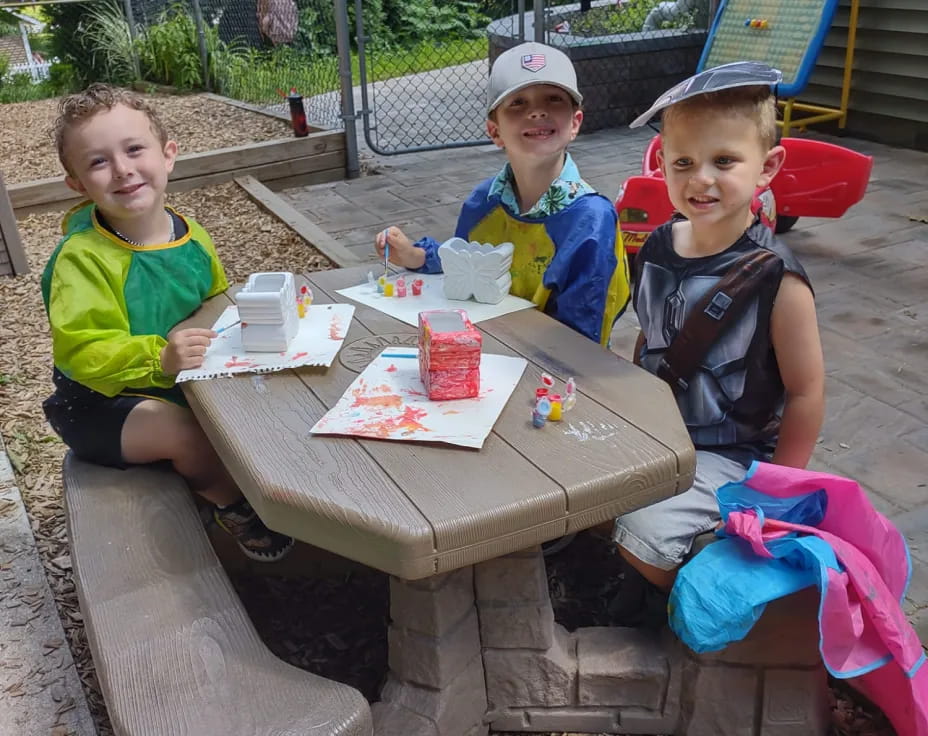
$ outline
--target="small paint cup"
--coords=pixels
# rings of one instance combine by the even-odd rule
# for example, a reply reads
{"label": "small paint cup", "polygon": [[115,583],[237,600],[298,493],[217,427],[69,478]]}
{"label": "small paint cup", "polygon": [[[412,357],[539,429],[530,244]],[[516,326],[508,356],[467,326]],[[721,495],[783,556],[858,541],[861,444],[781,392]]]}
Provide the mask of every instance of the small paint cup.
{"label": "small paint cup", "polygon": [[387,281],[389,282],[384,283],[383,288],[383,292],[385,297],[394,297],[394,283]]}
{"label": "small paint cup", "polygon": [[560,421],[562,418],[562,398],[560,394],[550,394],[548,397],[551,403],[551,411],[548,419],[551,421]]}
{"label": "small paint cup", "polygon": [[419,279],[412,280],[411,286],[412,296],[420,296],[422,291],[423,284],[423,280]]}
{"label": "small paint cup", "polygon": [[540,387],[535,389],[535,397],[536,403],[540,399],[549,395],[549,389],[546,387]]}
{"label": "small paint cup", "polygon": [[536,409],[532,413],[532,423],[533,427],[538,428],[543,428],[546,422],[546,417]]}

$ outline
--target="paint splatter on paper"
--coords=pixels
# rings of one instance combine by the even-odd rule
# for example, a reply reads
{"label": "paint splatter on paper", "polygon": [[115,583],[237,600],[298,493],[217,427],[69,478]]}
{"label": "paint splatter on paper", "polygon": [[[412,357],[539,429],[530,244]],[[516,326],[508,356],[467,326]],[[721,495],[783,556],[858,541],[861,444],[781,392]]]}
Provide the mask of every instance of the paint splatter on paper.
{"label": "paint splatter on paper", "polygon": [[335,341],[340,341],[344,339],[344,333],[343,333],[340,321],[340,316],[337,312],[332,315],[329,327],[329,339]]}
{"label": "paint splatter on paper", "polygon": [[[323,416],[310,431],[314,434],[336,434],[396,440],[438,441],[468,447],[481,447],[519,381],[526,365],[525,359],[484,353],[481,359],[481,383],[478,398],[449,401],[429,401],[423,390],[419,374],[418,360],[405,360],[394,362],[382,354],[371,362],[362,374],[358,376],[332,409]],[[412,358],[418,355],[416,348],[402,348]],[[394,358],[397,349],[391,346],[389,351]]]}
{"label": "paint splatter on paper", "polygon": [[178,382],[200,380],[246,372],[264,373],[308,365],[319,366],[330,366],[341,346],[354,312],[354,306],[346,304],[315,304],[307,308],[305,317],[299,320],[299,330],[285,352],[245,352],[241,339],[241,325],[237,324],[238,316],[237,308],[233,306],[227,307],[212,328],[217,331],[227,327],[209,346],[203,365],[199,369],[182,371],[177,378]]}
{"label": "paint splatter on paper", "polygon": [[233,355],[230,360],[223,365],[227,368],[249,368],[254,366],[253,362],[249,360],[239,360],[238,357]]}

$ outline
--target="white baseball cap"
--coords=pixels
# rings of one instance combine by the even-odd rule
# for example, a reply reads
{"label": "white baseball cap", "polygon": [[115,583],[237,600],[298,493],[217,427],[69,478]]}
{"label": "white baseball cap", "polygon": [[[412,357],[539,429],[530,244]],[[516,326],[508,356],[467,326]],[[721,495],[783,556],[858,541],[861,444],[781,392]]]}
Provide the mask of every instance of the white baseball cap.
{"label": "white baseball cap", "polygon": [[488,115],[509,95],[528,86],[539,84],[547,84],[559,87],[569,94],[578,105],[582,103],[582,96],[578,90],[576,72],[570,59],[564,52],[550,46],[536,42],[526,42],[505,51],[495,60],[490,73],[487,93]]}

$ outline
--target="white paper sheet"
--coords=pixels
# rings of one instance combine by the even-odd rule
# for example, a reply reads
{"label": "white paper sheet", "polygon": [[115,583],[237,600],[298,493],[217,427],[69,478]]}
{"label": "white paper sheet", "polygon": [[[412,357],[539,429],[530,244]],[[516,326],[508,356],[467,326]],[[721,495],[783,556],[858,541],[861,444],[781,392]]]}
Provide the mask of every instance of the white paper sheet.
{"label": "white paper sheet", "polygon": [[[489,304],[477,302],[473,300],[449,300],[444,295],[443,286],[444,274],[426,274],[404,273],[408,295],[404,297],[386,297],[374,291],[366,284],[341,289],[336,292],[356,301],[379,310],[408,324],[418,327],[418,314],[422,311],[437,309],[464,309],[473,323],[475,323],[520,310],[536,307],[531,301],[508,294],[499,304]],[[422,295],[412,297],[410,283],[420,277],[423,281]],[[391,280],[395,282],[396,276],[391,276]]]}
{"label": "white paper sheet", "polygon": [[398,346],[385,349],[351,385],[335,406],[321,418],[310,431],[315,434],[341,434],[384,439],[439,442],[477,448],[481,447],[519,381],[527,363],[526,359],[484,353],[481,358],[479,395],[475,398],[450,401],[429,401],[419,376],[418,349]]}
{"label": "white paper sheet", "polygon": [[[207,351],[204,363],[199,369],[182,371],[177,378],[178,383],[250,372],[258,373],[271,372],[308,365],[319,366],[329,366],[337,355],[351,322],[355,307],[347,304],[321,304],[308,307],[304,318],[299,320],[299,330],[286,352],[245,352],[242,346],[240,324],[230,327],[213,339]],[[226,308],[212,328],[217,331],[237,321],[238,317],[237,307],[231,306]]]}

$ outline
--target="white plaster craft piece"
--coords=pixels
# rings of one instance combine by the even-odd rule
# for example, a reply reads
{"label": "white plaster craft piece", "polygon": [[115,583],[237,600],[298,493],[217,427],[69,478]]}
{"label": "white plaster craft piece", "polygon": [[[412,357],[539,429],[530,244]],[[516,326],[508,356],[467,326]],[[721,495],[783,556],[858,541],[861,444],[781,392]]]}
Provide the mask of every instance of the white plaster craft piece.
{"label": "white plaster craft piece", "polygon": [[291,272],[263,272],[251,274],[244,288],[237,293],[235,299],[241,324],[241,336],[243,348],[249,352],[277,352],[286,351],[292,339],[297,333],[299,326],[294,278]]}
{"label": "white plaster craft piece", "polygon": [[439,246],[438,253],[442,263],[442,269],[445,275],[444,288],[446,298],[454,300],[466,300],[472,296],[478,302],[496,304],[503,300],[509,293],[512,282],[510,271],[514,249],[513,244],[508,242],[499,245],[483,244],[454,237]]}
{"label": "white plaster craft piece", "polygon": [[[211,342],[200,368],[181,371],[177,378],[178,383],[194,380],[204,380],[242,373],[265,373],[306,366],[330,366],[342,345],[351,323],[355,307],[349,304],[313,304],[306,309],[305,317],[298,320],[298,331],[285,351],[273,352],[249,352],[243,347],[238,308],[234,306],[227,307],[212,327],[219,334]],[[263,385],[255,384],[256,391],[262,392]]]}

